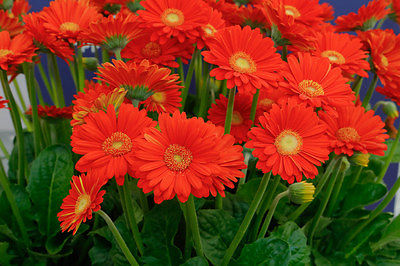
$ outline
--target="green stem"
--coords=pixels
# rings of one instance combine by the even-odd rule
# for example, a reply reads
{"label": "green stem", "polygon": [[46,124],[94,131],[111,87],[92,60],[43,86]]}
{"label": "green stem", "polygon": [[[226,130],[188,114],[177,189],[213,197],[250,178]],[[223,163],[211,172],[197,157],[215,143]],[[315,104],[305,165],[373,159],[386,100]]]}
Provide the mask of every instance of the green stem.
{"label": "green stem", "polygon": [[258,88],[256,92],[253,96],[252,104],[251,109],[250,118],[252,122],[253,120],[253,126],[254,124],[255,118],[257,106],[258,104],[259,95],[260,91]]}
{"label": "green stem", "polygon": [[50,84],[49,80],[41,62],[40,60],[39,63],[37,65],[40,74],[43,82],[44,82],[46,89],[53,102],[55,102],[55,101],[52,89],[50,88],[52,88]]}
{"label": "green stem", "polygon": [[399,142],[400,136],[400,127],[399,127],[397,132],[396,137],[393,143],[389,153],[385,161],[385,163],[377,178],[377,181],[380,182],[382,181],[389,166],[395,153],[397,147]]}
{"label": "green stem", "polygon": [[139,254],[143,255],[144,248],[143,244],[137,224],[135,217],[133,204],[132,199],[133,201],[132,196],[130,193],[129,186],[129,182],[130,182],[126,175],[125,181],[123,186],[123,190],[126,206],[125,204],[130,227],[135,241],[138,248]]}
{"label": "green stem", "polygon": [[221,265],[226,266],[224,265],[229,265],[228,264],[246,232],[255,213],[261,201],[269,182],[271,176],[271,172],[264,174],[259,187],[254,197],[242,223],[241,224],[235,236],[227,250],[223,258]]}
{"label": "green stem", "polygon": [[117,188],[120,199],[122,210],[124,215],[125,223],[129,228],[130,221],[129,223],[128,214],[126,208],[126,203],[125,196],[121,187],[116,182],[115,184]]}
{"label": "green stem", "polygon": [[185,77],[184,72],[182,59],[179,57],[177,60],[179,65],[178,69],[178,73],[183,83],[185,82]]}
{"label": "green stem", "polygon": [[39,103],[40,105],[44,106],[45,104],[44,102],[42,93],[39,85],[37,79],[34,79],[35,85],[37,89],[38,87],[38,90],[36,92],[38,97]]}
{"label": "green stem", "polygon": [[227,95],[228,90],[227,85],[227,80],[223,80],[222,83],[221,93],[226,97]]}
{"label": "green stem", "polygon": [[[182,105],[180,109],[182,111],[183,111],[185,106],[189,90],[192,80],[194,70],[195,62],[197,57],[197,53],[199,53],[199,51],[196,47],[193,53],[192,58],[190,61],[189,67],[186,78],[185,80],[182,76],[181,79],[183,85],[184,83],[184,88],[182,88],[182,95],[181,93],[182,101],[181,103]],[[179,57],[178,61],[180,59]]]}
{"label": "green stem", "polygon": [[10,157],[10,155],[5,146],[2,140],[0,138],[0,148],[4,155],[6,159],[9,159]]}
{"label": "green stem", "polygon": [[139,188],[138,189],[140,204],[144,213],[146,213],[150,210],[149,209],[147,198],[143,191]]}
{"label": "green stem", "polygon": [[198,116],[199,117],[205,118],[207,115],[207,111],[209,104],[209,100],[208,102],[209,96],[208,92],[209,86],[209,81],[210,77],[208,76],[207,75],[206,81],[202,83],[200,94],[200,105],[199,109]]}
{"label": "green stem", "polygon": [[272,219],[273,215],[280,200],[281,199],[289,194],[289,191],[287,190],[277,195],[273,201],[271,205],[270,209],[266,218],[261,228],[257,238],[259,239],[264,237],[268,230],[268,228]]}
{"label": "green stem", "polygon": [[101,210],[100,210],[96,212],[104,219],[113,235],[115,239],[122,251],[126,258],[130,264],[131,265],[139,266],[138,262],[136,260],[132,254],[129,249],[118,230],[111,219],[106,213]]}
{"label": "green stem", "polygon": [[7,73],[5,70],[1,70],[1,81],[4,92],[6,98],[9,102],[8,104],[10,108],[10,112],[13,124],[15,129],[18,148],[18,175],[17,181],[18,179],[18,184],[23,185],[25,181],[25,172],[27,168],[27,163],[26,159],[25,150],[24,135],[21,123],[21,118],[18,112],[18,108],[15,101],[10,88],[7,77]]}
{"label": "green stem", "polygon": [[78,76],[76,67],[76,63],[74,59],[74,61],[69,61],[68,59],[68,64],[73,81],[76,89],[78,92]]}
{"label": "green stem", "polygon": [[192,250],[192,244],[190,225],[189,219],[187,215],[186,205],[185,204],[178,201],[179,203],[184,216],[185,222],[185,243],[184,256],[185,260],[186,260],[190,259]]}
{"label": "green stem", "polygon": [[49,56],[51,65],[53,70],[54,77],[56,88],[56,92],[55,90],[56,95],[55,96],[58,100],[58,106],[56,107],[65,107],[65,102],[62,85],[61,80],[60,73],[58,65],[56,56],[54,54],[50,54]]}
{"label": "green stem", "polygon": [[19,228],[24,242],[27,247],[29,246],[29,238],[27,232],[27,231],[17,204],[16,203],[15,198],[11,190],[9,181],[6,175],[3,166],[0,159],[0,183],[5,193],[7,199],[9,203],[13,214],[16,219]]}
{"label": "green stem", "polygon": [[378,24],[376,25],[376,29],[380,29],[385,21],[386,21],[387,17],[386,15],[384,18],[380,20]]}
{"label": "green stem", "polygon": [[201,256],[202,257],[204,256],[201,241],[200,234],[195,206],[194,202],[194,198],[193,195],[190,195],[187,202],[185,203],[187,220],[185,221],[187,222],[189,221],[190,226],[190,230],[192,234],[192,237],[197,256]]}
{"label": "green stem", "polygon": [[341,170],[338,178],[335,184],[330,201],[329,202],[328,208],[326,213],[328,217],[331,217],[336,206],[337,200],[342,187],[346,172],[346,170]]}
{"label": "green stem", "polygon": [[[248,168],[247,166],[246,168],[241,171],[244,173],[244,177],[239,180],[239,187],[245,184],[246,180],[247,173],[248,169]],[[245,153],[244,159],[244,163],[248,166],[248,165],[251,155],[250,153]]]}
{"label": "green stem", "polygon": [[357,99],[358,95],[359,97],[360,90],[362,86],[363,81],[363,77],[358,76],[352,85],[352,89],[355,93],[356,101]]}
{"label": "green stem", "polygon": [[23,121],[26,127],[29,132],[32,132],[32,127],[31,123],[27,118],[25,115],[25,114],[17,104],[17,107],[19,115]]}
{"label": "green stem", "polygon": [[26,111],[27,109],[27,107],[21,92],[21,90],[18,82],[17,79],[14,79],[13,82],[14,85],[18,96],[18,98],[21,104],[23,111]]}
{"label": "green stem", "polygon": [[362,105],[365,109],[369,103],[370,99],[371,99],[376,86],[378,81],[378,75],[375,73],[372,81],[364,98],[362,102]]}
{"label": "green stem", "polygon": [[282,57],[281,55],[282,59],[282,60],[287,61],[287,53],[288,55],[287,45],[283,45],[282,50]]}
{"label": "green stem", "polygon": [[116,59],[118,60],[122,60],[121,53],[121,49],[115,49],[114,51]]}
{"label": "green stem", "polygon": [[109,54],[107,50],[103,48],[101,48],[102,50],[102,64],[107,63],[105,62],[110,62],[110,58]]}
{"label": "green stem", "polygon": [[83,64],[82,60],[83,57],[81,47],[80,49],[79,44],[78,42],[77,51],[77,55],[76,60],[77,58],[78,77],[78,83],[79,85],[78,90],[82,92],[83,92],[84,85],[85,81],[85,73]]}
{"label": "green stem", "polygon": [[358,166],[357,171],[351,183],[350,188],[354,187],[357,183],[361,175],[363,168],[363,166]]}

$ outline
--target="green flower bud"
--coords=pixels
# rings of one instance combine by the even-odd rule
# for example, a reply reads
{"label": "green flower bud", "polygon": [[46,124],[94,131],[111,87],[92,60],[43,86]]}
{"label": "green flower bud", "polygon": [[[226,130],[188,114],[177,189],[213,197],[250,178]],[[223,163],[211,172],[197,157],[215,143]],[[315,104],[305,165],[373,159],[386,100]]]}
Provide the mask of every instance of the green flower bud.
{"label": "green flower bud", "polygon": [[355,163],[355,164],[360,166],[367,167],[369,162],[370,154],[366,153],[367,154],[361,153],[356,153],[351,156],[350,158],[351,162]]}
{"label": "green flower bud", "polygon": [[311,183],[307,183],[303,181],[303,182],[291,184],[288,189],[289,191],[289,200],[296,204],[302,204],[310,202],[315,198],[313,197],[315,190],[315,186]]}
{"label": "green flower bud", "polygon": [[350,164],[347,158],[345,157],[342,158],[342,164],[341,162],[340,169],[341,171],[345,171],[350,168]]}
{"label": "green flower bud", "polygon": [[399,116],[399,112],[398,112],[396,104],[390,101],[387,101],[382,103],[382,109],[383,111],[388,117],[393,118],[397,118]]}
{"label": "green flower bud", "polygon": [[95,57],[83,57],[82,60],[84,68],[90,71],[96,71],[98,67],[99,63],[98,59]]}

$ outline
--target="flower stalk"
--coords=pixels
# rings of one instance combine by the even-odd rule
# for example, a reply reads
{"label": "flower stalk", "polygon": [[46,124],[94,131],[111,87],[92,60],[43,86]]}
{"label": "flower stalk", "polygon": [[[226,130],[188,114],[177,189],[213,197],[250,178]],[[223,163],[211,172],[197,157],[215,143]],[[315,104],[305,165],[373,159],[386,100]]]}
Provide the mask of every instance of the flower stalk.
{"label": "flower stalk", "polygon": [[204,256],[203,251],[198,223],[198,221],[195,207],[193,195],[190,195],[187,202],[184,204],[186,209],[186,222],[188,222],[190,226],[190,230],[192,234],[192,238],[194,243],[194,247],[198,256],[202,257]]}

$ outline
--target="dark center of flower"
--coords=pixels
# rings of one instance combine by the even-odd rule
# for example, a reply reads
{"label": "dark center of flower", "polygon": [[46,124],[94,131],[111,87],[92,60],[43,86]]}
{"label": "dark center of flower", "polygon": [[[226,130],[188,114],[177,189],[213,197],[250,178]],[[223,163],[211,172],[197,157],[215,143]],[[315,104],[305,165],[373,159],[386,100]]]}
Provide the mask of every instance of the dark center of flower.
{"label": "dark center of flower", "polygon": [[343,64],[347,61],[345,61],[345,57],[340,53],[336,51],[330,50],[326,50],[321,53],[321,56],[325,57],[329,59],[331,63],[342,64]]}
{"label": "dark center of flower", "polygon": [[165,10],[161,16],[161,19],[164,24],[171,27],[174,27],[182,25],[184,22],[184,16],[183,12],[177,9],[171,8],[169,8]]}
{"label": "dark center of flower", "polygon": [[247,53],[240,51],[232,55],[229,60],[230,65],[236,72],[243,73],[252,73],[256,71],[257,70],[256,65],[256,64],[252,58]]}
{"label": "dark center of flower", "polygon": [[357,131],[357,130],[351,127],[342,127],[344,128],[340,128],[336,133],[336,137],[340,140],[346,142],[356,142],[360,141],[360,136]]}
{"label": "dark center of flower", "polygon": [[302,137],[297,133],[293,131],[289,130],[283,130],[276,138],[274,144],[276,147],[279,154],[284,155],[294,155],[300,152],[303,143],[302,141]]}
{"label": "dark center of flower", "polygon": [[178,145],[179,144],[170,144],[164,153],[164,161],[169,169],[176,172],[181,172],[185,170],[190,164],[193,158],[191,151],[186,148],[186,147]]}
{"label": "dark center of flower", "polygon": [[154,42],[148,42],[142,49],[142,53],[145,57],[150,58],[158,57],[161,53],[161,48],[159,44]]}
{"label": "dark center of flower", "polygon": [[298,85],[300,92],[306,95],[311,98],[319,96],[324,95],[324,91],[321,85],[318,83],[312,80],[302,80]]}
{"label": "dark center of flower", "polygon": [[123,155],[131,151],[132,149],[132,142],[130,137],[125,134],[121,132],[115,132],[103,142],[102,147],[105,153],[106,153],[114,157],[122,156]]}
{"label": "dark center of flower", "polygon": [[83,213],[88,209],[91,204],[91,200],[89,195],[85,194],[81,194],[78,198],[75,205],[75,211],[74,211],[76,215],[79,215]]}
{"label": "dark center of flower", "polygon": [[284,5],[285,10],[285,14],[289,16],[291,16],[295,18],[297,18],[301,16],[301,14],[296,7],[288,5]]}
{"label": "dark center of flower", "polygon": [[63,32],[76,32],[80,30],[80,29],[79,25],[73,22],[66,22],[60,25],[60,31]]}

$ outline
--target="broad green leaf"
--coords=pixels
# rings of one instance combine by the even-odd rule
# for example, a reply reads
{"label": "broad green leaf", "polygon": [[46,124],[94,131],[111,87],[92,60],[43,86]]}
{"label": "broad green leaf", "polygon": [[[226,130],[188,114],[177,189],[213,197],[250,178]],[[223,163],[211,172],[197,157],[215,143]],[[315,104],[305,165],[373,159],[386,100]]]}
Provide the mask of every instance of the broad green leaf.
{"label": "broad green leaf", "polygon": [[241,223],[238,221],[227,212],[225,210],[215,209],[209,209],[207,210],[203,209],[198,212],[198,220],[199,226],[203,249],[205,256],[215,265],[219,265],[226,251],[233,239]]}
{"label": "broad green leaf", "polygon": [[89,256],[91,261],[91,265],[94,266],[99,266],[112,265],[112,259],[110,253],[109,254],[110,247],[108,246],[100,240],[94,239],[94,243],[90,250],[89,251]]}
{"label": "broad green leaf", "polygon": [[249,204],[251,203],[257,191],[261,181],[261,178],[253,178],[251,180],[240,186],[239,186],[238,190],[236,194],[239,199],[248,203]]}
{"label": "broad green leaf", "polygon": [[249,208],[249,204],[246,202],[239,200],[238,197],[227,192],[225,198],[223,198],[223,202],[224,210],[226,211],[240,223],[242,222]]}
{"label": "broad green leaf", "polygon": [[44,235],[51,236],[58,232],[60,227],[59,222],[57,218],[57,214],[60,210],[63,198],[67,196],[70,185],[70,181],[73,174],[73,163],[71,157],[71,152],[64,146],[56,145],[47,148],[40,153],[37,159],[33,162],[27,188],[33,203],[35,211],[38,215],[39,230]]}
{"label": "broad green leaf", "polygon": [[[16,182],[17,177],[18,161],[18,146],[16,142],[16,141],[15,137],[13,141],[14,145],[13,149],[10,155],[10,158],[8,162],[9,167],[8,170],[8,178],[9,178],[11,182]],[[24,132],[24,149],[26,157],[28,164],[30,164],[34,159],[34,154],[33,137],[32,133],[26,132]]]}
{"label": "broad green leaf", "polygon": [[207,261],[204,257],[193,257],[188,260],[183,264],[180,265],[182,266],[207,266],[209,265]]}
{"label": "broad green leaf", "polygon": [[400,216],[396,216],[392,221],[384,230],[380,239],[377,243],[373,243],[372,245],[372,249],[374,250],[378,249],[391,242],[396,241],[400,241]]}
{"label": "broad green leaf", "polygon": [[16,257],[15,255],[11,255],[7,253],[8,247],[9,247],[9,243],[5,242],[0,242],[0,265],[9,266],[7,265],[12,265],[10,261],[15,257]]}
{"label": "broad green leaf", "polygon": [[366,184],[358,184],[353,188],[348,191],[346,196],[343,201],[342,207],[341,208],[342,212],[346,212],[352,209],[359,207],[365,206],[376,202],[384,196],[387,192],[386,186],[382,184],[372,183],[368,183]]}
{"label": "broad green leaf", "polygon": [[178,265],[183,262],[181,251],[174,244],[174,238],[177,232],[182,213],[178,204],[174,199],[169,201],[165,201],[161,204],[156,206],[149,212],[144,215],[144,226],[142,232],[142,239],[145,246],[144,255],[141,259],[146,265]]}

